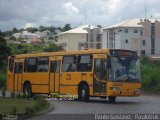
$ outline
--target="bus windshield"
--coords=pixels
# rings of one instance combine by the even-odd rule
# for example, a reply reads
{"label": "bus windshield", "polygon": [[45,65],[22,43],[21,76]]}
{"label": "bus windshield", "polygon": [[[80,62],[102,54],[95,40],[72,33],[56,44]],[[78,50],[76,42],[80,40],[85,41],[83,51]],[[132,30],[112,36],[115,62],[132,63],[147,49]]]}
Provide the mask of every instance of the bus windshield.
{"label": "bus windshield", "polygon": [[109,74],[110,76],[109,77],[110,81],[117,82],[122,82],[124,81],[127,82],[125,81],[130,82],[140,82],[140,67],[138,58],[135,58],[131,57],[133,58],[121,57],[111,57],[110,70],[109,69],[110,74]]}

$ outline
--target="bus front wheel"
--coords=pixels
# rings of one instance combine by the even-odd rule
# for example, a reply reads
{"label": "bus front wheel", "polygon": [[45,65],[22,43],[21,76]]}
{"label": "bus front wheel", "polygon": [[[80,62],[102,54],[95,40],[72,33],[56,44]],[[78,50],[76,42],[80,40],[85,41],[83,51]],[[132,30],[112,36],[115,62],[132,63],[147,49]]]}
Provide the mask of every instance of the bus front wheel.
{"label": "bus front wheel", "polygon": [[87,85],[83,85],[80,90],[79,95],[80,100],[87,102],[89,99],[89,87]]}
{"label": "bus front wheel", "polygon": [[108,96],[109,101],[111,102],[115,102],[116,98],[115,96]]}
{"label": "bus front wheel", "polygon": [[31,97],[32,96],[31,85],[28,83],[24,85],[24,93],[27,97]]}

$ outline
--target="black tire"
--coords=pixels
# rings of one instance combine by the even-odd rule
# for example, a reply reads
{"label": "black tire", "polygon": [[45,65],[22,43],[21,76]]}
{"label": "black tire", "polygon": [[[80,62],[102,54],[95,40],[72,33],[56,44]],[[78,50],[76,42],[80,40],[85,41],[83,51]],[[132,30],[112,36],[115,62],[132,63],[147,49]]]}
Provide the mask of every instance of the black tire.
{"label": "black tire", "polygon": [[89,87],[86,85],[82,85],[79,90],[79,92],[78,96],[79,100],[87,102],[88,100],[89,102]]}
{"label": "black tire", "polygon": [[32,93],[31,86],[29,83],[26,83],[24,86],[24,93],[27,97],[31,98],[29,97],[32,97]]}
{"label": "black tire", "polygon": [[106,99],[108,97],[104,96],[101,96],[100,99]]}
{"label": "black tire", "polygon": [[108,96],[110,102],[115,102],[116,98],[115,96]]}

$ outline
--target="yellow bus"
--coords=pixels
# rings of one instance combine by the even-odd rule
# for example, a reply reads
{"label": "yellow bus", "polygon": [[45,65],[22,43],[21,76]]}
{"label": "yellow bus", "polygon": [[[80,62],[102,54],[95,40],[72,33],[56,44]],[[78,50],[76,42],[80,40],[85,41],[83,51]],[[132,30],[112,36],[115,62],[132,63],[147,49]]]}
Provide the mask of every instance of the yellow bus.
{"label": "yellow bus", "polygon": [[11,56],[8,59],[7,87],[8,91],[20,92],[24,92],[24,94],[29,95],[40,93],[45,94],[55,93],[65,95],[78,95],[78,99],[85,101],[89,100],[89,97],[100,97],[104,98],[108,97],[110,101],[114,102],[117,96],[138,96],[142,93],[140,91],[141,87],[140,76],[140,69],[139,60],[136,52],[127,50],[113,49],[89,49],[87,50],[72,51],[52,52],[26,54]]}

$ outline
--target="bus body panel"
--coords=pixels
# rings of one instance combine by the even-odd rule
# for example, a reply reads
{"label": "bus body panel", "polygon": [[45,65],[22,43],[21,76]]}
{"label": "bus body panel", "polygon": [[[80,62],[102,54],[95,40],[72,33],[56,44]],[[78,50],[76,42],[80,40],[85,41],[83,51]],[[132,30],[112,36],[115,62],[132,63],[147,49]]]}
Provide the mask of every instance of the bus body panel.
{"label": "bus body panel", "polygon": [[33,84],[31,85],[32,89],[32,93],[44,93],[48,94],[49,92],[48,93],[49,89],[49,85],[47,84],[48,85],[44,84]]}
{"label": "bus body panel", "polygon": [[107,94],[109,96],[138,96],[140,95],[140,91],[138,94],[136,90],[141,88],[141,83],[133,83],[129,82],[131,83],[127,82],[108,82],[107,87],[108,85],[107,90],[108,91]]}
{"label": "bus body panel", "polygon": [[12,72],[8,71],[7,74],[7,89],[8,91],[12,91],[13,93],[14,89],[13,90],[14,82],[14,74]]}
{"label": "bus body panel", "polygon": [[38,73],[34,72],[36,73],[23,73],[23,83],[24,85],[25,81],[29,81],[33,87],[32,90],[33,93],[38,93],[40,90],[41,92],[40,93],[49,93],[49,76],[48,72],[36,72]]}

